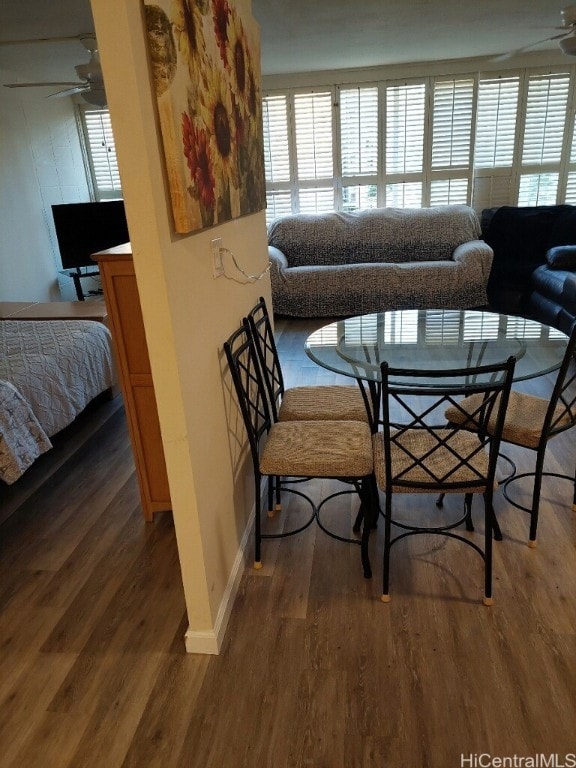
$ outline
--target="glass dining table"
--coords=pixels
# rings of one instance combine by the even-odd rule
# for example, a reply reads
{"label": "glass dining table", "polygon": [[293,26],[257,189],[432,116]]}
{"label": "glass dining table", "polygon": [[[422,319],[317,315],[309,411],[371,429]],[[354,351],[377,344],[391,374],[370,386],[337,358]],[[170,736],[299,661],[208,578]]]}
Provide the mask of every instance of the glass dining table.
{"label": "glass dining table", "polygon": [[[368,314],[337,320],[321,327],[307,337],[305,348],[308,357],[321,366],[336,373],[356,379],[364,390],[367,383],[373,407],[376,403],[378,386],[381,377],[380,364],[385,360],[391,367],[411,369],[463,369],[502,362],[512,355],[516,358],[514,381],[524,381],[559,369],[569,338],[557,329],[526,318],[483,310],[425,309],[407,309]],[[406,379],[394,383],[410,386],[410,379]],[[443,387],[442,378],[433,381],[435,386]],[[466,385],[465,375],[462,384]]]}

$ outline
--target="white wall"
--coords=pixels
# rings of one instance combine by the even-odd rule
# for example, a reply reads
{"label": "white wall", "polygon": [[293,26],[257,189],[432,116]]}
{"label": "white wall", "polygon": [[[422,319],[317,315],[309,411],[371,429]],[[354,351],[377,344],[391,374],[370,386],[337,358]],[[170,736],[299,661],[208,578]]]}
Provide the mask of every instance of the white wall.
{"label": "white wall", "polygon": [[0,89],[0,167],[2,171],[2,182],[0,186],[0,301],[46,301],[76,298],[72,280],[58,274],[61,264],[54,232],[50,205],[58,203],[89,200],[86,178],[72,101],[66,98],[45,98],[40,89]]}
{"label": "white wall", "polygon": [[568,67],[573,65],[574,59],[563,55],[558,49],[550,51],[534,51],[514,56],[501,60],[497,57],[422,62],[387,65],[355,69],[345,69],[264,76],[262,81],[263,91],[280,89],[304,87],[326,87],[334,84],[367,83],[389,80],[419,78],[430,76],[452,76],[461,74],[501,72],[528,67],[542,67],[545,71],[548,66]]}
{"label": "white wall", "polygon": [[222,345],[262,293],[270,301],[269,278],[251,285],[225,278],[213,279],[210,240],[219,235],[224,247],[230,248],[248,273],[257,274],[267,265],[267,243],[264,211],[194,234],[180,236],[173,234],[153,92],[149,76],[141,4],[135,0],[91,0],[116,145],[166,457],[189,624],[186,647],[191,651],[217,652],[236,583],[243,569],[241,547],[253,505],[251,474],[246,461],[246,437],[230,392],[231,385],[223,361]]}

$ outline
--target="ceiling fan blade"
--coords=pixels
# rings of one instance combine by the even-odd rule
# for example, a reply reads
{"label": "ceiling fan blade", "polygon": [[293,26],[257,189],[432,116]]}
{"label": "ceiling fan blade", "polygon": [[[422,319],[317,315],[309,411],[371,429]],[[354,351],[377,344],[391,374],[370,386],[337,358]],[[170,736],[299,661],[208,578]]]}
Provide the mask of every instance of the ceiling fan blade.
{"label": "ceiling fan blade", "polygon": [[495,61],[503,61],[528,50],[541,44],[564,38],[573,32],[573,28],[565,28],[561,34],[545,38],[509,52],[498,56],[493,59]]}
{"label": "ceiling fan blade", "polygon": [[93,37],[89,32],[82,35],[46,37],[40,38],[21,39],[11,40],[0,40],[0,46],[7,45],[16,45],[40,43],[55,42],[62,42],[80,40],[84,37]]}
{"label": "ceiling fan blade", "polygon": [[85,83],[79,83],[76,81],[71,82],[63,81],[56,82],[39,82],[17,83],[4,84],[4,87],[13,88],[41,87],[69,86],[69,87],[81,85],[85,85]]}
{"label": "ceiling fan blade", "polygon": [[71,88],[51,94],[50,94],[49,98],[56,97],[72,96],[72,95],[83,92],[90,89],[90,84],[80,84],[75,87]]}

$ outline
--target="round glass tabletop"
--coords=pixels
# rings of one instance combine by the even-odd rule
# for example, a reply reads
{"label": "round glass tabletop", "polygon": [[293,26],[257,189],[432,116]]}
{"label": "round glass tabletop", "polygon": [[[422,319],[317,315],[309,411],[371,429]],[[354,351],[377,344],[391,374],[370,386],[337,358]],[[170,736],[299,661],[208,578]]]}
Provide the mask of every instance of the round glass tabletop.
{"label": "round glass tabletop", "polygon": [[[559,330],[525,318],[486,311],[467,310],[415,309],[382,312],[341,319],[323,326],[309,335],[305,346],[307,355],[317,364],[334,372],[359,379],[376,382],[380,380],[380,364],[385,361],[392,367],[426,369],[461,369],[504,362],[512,355],[516,358],[514,381],[530,379],[557,369],[560,365],[566,348],[568,337]],[[439,379],[433,383],[440,388],[444,383]]]}

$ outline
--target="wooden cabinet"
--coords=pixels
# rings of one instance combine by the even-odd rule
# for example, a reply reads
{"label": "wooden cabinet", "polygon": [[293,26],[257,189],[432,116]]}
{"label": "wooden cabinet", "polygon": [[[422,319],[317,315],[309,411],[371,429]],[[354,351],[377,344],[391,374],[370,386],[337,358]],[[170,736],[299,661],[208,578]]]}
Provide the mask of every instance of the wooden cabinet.
{"label": "wooden cabinet", "polygon": [[114,340],[120,384],[122,389],[140,489],[141,499],[144,516],[147,521],[152,520],[155,512],[171,510],[171,503],[166,468],[146,340],[130,245],[126,244],[92,255],[98,263],[108,312],[108,324]]}

